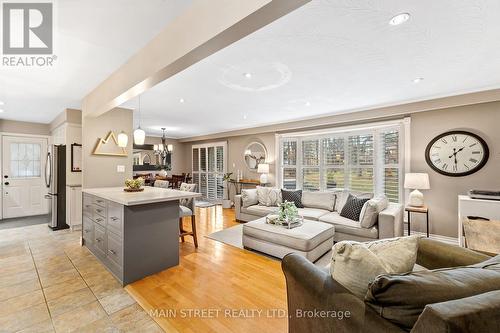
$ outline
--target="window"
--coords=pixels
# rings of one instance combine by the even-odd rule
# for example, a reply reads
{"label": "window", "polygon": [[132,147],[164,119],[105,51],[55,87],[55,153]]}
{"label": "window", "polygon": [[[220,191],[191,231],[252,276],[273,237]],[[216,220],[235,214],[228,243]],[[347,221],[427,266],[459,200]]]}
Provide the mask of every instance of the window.
{"label": "window", "polygon": [[14,178],[41,177],[41,145],[38,143],[10,143],[10,159],[11,163],[10,168],[11,177]]}
{"label": "window", "polygon": [[282,187],[288,189],[300,188],[307,191],[330,190],[337,188],[345,188],[357,191],[385,194],[391,202],[400,202],[403,190],[401,180],[402,160],[400,136],[402,129],[402,123],[386,125],[376,124],[373,128],[354,130],[344,129],[336,129],[319,135],[314,133],[302,133],[296,136],[283,135],[280,139],[279,181]]}
{"label": "window", "polygon": [[202,195],[203,199],[215,202],[218,202],[223,199],[227,191],[224,186],[223,179],[224,174],[226,171],[226,157],[225,157],[227,146],[226,141],[192,146],[192,164],[193,182],[198,185],[198,190]]}

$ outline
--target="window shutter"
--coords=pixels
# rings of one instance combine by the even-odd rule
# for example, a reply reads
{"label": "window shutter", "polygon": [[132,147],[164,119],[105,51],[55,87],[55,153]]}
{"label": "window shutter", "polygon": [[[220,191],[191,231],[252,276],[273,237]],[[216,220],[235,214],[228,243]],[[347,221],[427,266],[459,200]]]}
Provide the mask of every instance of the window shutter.
{"label": "window shutter", "polygon": [[349,181],[350,189],[363,192],[374,192],[374,138],[372,134],[363,134],[361,135],[352,135],[348,137],[349,159],[350,166]]}
{"label": "window shutter", "polygon": [[399,202],[400,194],[400,174],[398,164],[399,166],[399,131],[395,130],[385,131],[381,133],[380,141],[382,146],[382,152],[384,156],[383,167],[383,186],[384,194],[386,195],[390,202]]}

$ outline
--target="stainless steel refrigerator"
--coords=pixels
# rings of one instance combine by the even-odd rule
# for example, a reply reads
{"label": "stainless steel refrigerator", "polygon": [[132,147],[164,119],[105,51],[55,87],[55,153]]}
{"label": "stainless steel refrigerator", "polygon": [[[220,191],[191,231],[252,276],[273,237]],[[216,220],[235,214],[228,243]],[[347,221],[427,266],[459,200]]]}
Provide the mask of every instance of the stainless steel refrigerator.
{"label": "stainless steel refrigerator", "polygon": [[50,145],[47,153],[45,169],[45,181],[48,193],[44,197],[49,200],[51,218],[49,220],[49,227],[53,230],[57,230],[69,228],[69,227],[66,223],[66,145]]}

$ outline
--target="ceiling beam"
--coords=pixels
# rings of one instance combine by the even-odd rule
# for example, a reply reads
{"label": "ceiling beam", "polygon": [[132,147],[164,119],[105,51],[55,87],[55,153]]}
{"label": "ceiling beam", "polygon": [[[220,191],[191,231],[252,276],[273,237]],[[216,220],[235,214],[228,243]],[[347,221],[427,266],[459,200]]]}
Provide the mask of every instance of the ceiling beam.
{"label": "ceiling beam", "polygon": [[196,2],[182,14],[171,22],[164,30],[84,98],[82,103],[84,116],[96,117],[120,105],[188,67],[248,35],[309,2],[309,0],[202,0]]}

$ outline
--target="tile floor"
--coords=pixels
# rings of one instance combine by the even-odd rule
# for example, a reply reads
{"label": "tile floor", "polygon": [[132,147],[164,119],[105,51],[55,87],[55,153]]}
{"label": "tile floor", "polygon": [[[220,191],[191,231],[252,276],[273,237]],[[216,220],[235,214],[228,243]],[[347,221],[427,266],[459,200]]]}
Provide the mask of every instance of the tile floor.
{"label": "tile floor", "polygon": [[87,249],[79,245],[80,232],[65,230],[53,232],[44,224],[10,229],[0,230],[0,332],[143,332],[163,332],[160,328],[101,264],[93,256]]}

